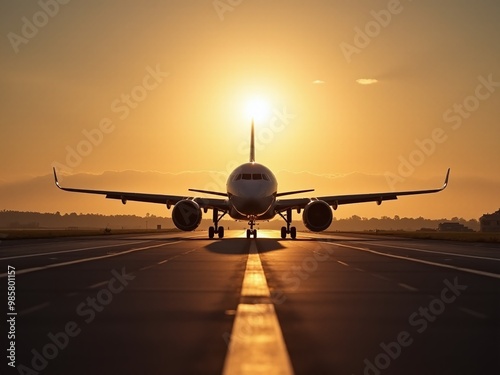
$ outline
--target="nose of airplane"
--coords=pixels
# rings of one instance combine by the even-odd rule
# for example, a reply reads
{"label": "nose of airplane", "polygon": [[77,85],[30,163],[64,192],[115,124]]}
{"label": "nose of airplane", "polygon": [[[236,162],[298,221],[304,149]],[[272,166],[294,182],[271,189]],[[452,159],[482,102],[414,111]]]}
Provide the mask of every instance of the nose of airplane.
{"label": "nose of airplane", "polygon": [[272,203],[272,197],[253,198],[237,197],[233,197],[233,204],[237,211],[244,215],[261,215],[268,211]]}
{"label": "nose of airplane", "polygon": [[244,215],[261,215],[268,211],[273,202],[274,198],[273,194],[267,191],[266,186],[247,186],[242,187],[236,191],[232,198],[232,202],[237,211]]}

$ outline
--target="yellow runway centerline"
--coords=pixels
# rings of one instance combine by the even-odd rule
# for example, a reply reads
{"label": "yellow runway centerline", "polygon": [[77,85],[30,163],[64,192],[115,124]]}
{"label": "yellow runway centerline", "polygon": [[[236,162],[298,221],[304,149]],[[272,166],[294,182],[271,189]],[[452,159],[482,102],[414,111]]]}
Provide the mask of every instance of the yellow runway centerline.
{"label": "yellow runway centerline", "polygon": [[246,266],[241,294],[244,297],[248,296],[261,297],[270,297],[270,293],[257,249],[255,243],[256,242],[252,242]]}
{"label": "yellow runway centerline", "polygon": [[[240,301],[237,309],[223,372],[224,375],[248,374],[273,374],[292,375],[293,371],[276,313],[270,297],[270,293],[257,249],[255,239],[251,244],[244,277]],[[248,303],[253,297],[257,303]]]}

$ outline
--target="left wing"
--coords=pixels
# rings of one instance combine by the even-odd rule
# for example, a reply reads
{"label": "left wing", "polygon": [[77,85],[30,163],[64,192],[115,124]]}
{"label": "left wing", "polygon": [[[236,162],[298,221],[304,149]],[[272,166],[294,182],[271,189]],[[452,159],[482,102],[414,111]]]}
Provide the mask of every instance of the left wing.
{"label": "left wing", "polygon": [[66,188],[61,186],[58,180],[55,168],[53,168],[55,183],[58,188],[65,191],[81,193],[104,195],[109,199],[114,199],[121,200],[124,205],[128,201],[135,201],[162,204],[166,205],[169,208],[181,200],[190,199],[194,200],[202,209],[211,209],[215,208],[226,212],[229,208],[227,199],[196,198],[187,196],[168,195],[143,193],[97,190],[95,190],[72,188]]}
{"label": "left wing", "polygon": [[313,200],[321,200],[327,203],[335,209],[336,209],[338,205],[347,204],[367,202],[376,202],[380,205],[384,200],[394,200],[398,198],[398,196],[411,195],[426,194],[439,192],[445,189],[448,184],[450,169],[448,169],[443,186],[437,189],[421,190],[410,191],[388,192],[362,194],[327,196],[312,198],[283,199],[276,201],[275,211],[280,212],[289,209],[299,209],[304,208],[307,204]]}

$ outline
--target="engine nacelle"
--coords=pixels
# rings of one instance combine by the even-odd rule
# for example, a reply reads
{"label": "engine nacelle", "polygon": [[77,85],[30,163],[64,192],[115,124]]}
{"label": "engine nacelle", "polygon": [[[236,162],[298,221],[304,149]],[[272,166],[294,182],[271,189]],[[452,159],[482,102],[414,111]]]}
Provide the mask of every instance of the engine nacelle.
{"label": "engine nacelle", "polygon": [[303,213],[303,222],[306,227],[310,230],[315,232],[319,232],[327,229],[331,224],[333,219],[333,215],[331,207],[324,201],[318,200],[308,203],[305,207]]}
{"label": "engine nacelle", "polygon": [[184,199],[176,203],[172,211],[172,219],[176,227],[181,230],[186,231],[191,231],[196,229],[199,225],[201,221],[202,217],[202,213],[201,209],[197,203],[191,200]]}

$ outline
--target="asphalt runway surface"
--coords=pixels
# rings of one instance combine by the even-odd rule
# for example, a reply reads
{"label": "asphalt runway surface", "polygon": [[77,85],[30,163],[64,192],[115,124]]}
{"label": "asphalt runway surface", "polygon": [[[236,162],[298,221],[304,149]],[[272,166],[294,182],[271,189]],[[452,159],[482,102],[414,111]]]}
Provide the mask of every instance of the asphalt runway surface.
{"label": "asphalt runway surface", "polygon": [[[2,374],[372,374],[500,374],[500,245],[381,237],[366,235],[320,235],[299,232],[297,240],[281,240],[277,231],[259,230],[257,239],[246,239],[244,231],[230,230],[223,240],[208,240],[205,232],[68,238],[64,239],[1,241],[0,246],[3,321],[2,328]],[[7,299],[13,285],[16,298]]]}

